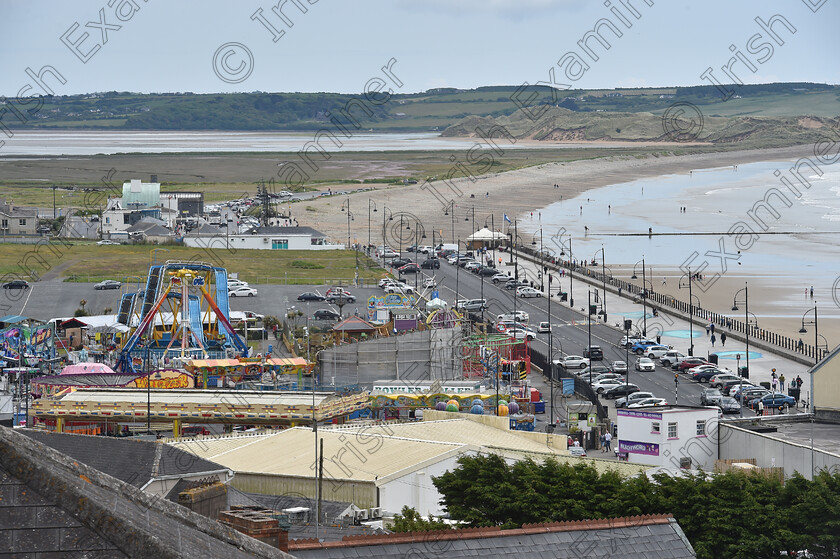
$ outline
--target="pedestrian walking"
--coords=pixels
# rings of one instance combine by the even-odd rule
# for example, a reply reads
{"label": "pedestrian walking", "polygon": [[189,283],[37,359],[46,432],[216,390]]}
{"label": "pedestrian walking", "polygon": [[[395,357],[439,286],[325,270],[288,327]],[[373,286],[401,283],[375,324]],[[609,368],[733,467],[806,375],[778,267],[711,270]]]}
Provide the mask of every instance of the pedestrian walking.
{"label": "pedestrian walking", "polygon": [[814,294],[814,288],[812,285],[810,288],[810,296],[813,300]]}
{"label": "pedestrian walking", "polygon": [[727,338],[727,334],[724,332],[722,332],[720,336],[721,345],[724,346],[725,346],[725,342]]}
{"label": "pedestrian walking", "polygon": [[707,323],[705,330],[706,328],[707,337],[710,333],[710,327]]}
{"label": "pedestrian walking", "polygon": [[764,405],[763,401],[759,399],[757,406],[758,411],[758,415],[763,415],[764,409]]}
{"label": "pedestrian walking", "polygon": [[782,373],[779,377],[780,391],[784,392],[784,388],[785,378],[783,374]]}
{"label": "pedestrian walking", "polygon": [[795,381],[797,385],[797,388],[801,388],[802,383],[803,385],[803,379],[802,381],[801,376],[798,375]]}
{"label": "pedestrian walking", "polygon": [[710,330],[713,335],[715,331],[715,325],[712,321],[712,323],[710,323]]}
{"label": "pedestrian walking", "polygon": [[606,435],[605,433],[601,433],[600,438],[600,445],[602,449],[602,453],[606,452]]}
{"label": "pedestrian walking", "polygon": [[612,436],[610,432],[606,432],[605,437],[604,435],[605,441],[605,446],[606,452],[611,452],[611,442]]}
{"label": "pedestrian walking", "polygon": [[710,338],[711,343],[712,347],[714,347],[716,339],[715,335],[713,333]]}
{"label": "pedestrian walking", "polygon": [[772,380],[772,384],[773,392],[777,392],[778,386],[778,380],[777,378],[773,378]]}

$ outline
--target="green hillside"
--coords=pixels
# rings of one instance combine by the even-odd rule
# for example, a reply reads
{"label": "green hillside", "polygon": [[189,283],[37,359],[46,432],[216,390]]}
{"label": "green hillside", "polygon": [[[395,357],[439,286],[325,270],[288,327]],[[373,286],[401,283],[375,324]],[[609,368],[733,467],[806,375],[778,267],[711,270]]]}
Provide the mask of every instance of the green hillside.
{"label": "green hillside", "polygon": [[[145,94],[109,92],[67,96],[45,97],[43,106],[25,123],[14,123],[14,128],[78,128],[120,130],[196,130],[309,131],[331,126],[327,114],[336,115],[345,105],[361,96],[332,93],[273,93],[199,94],[189,93]],[[530,89],[519,97],[523,99],[536,94],[530,104],[551,104],[591,118],[594,112],[660,115],[674,103],[680,101],[694,104],[707,116],[791,117],[796,116],[837,117],[840,113],[840,87],[814,83],[783,83],[762,85],[728,86],[736,94],[723,102],[720,92],[712,86],[560,91],[543,88]],[[418,93],[393,95],[389,102],[380,105],[366,104],[373,113],[369,116],[356,109],[353,114],[363,128],[381,131],[417,131],[442,130],[472,116],[498,118],[512,115],[521,108],[511,98],[517,98],[517,86],[494,86],[467,90],[444,88]],[[633,129],[635,125],[628,123],[622,128]]]}

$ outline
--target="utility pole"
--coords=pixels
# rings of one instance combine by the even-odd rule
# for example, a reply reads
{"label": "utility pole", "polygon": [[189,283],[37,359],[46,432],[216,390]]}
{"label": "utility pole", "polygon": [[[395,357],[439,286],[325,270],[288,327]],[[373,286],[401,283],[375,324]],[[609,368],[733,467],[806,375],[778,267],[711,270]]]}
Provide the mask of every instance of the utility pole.
{"label": "utility pole", "polygon": [[549,363],[548,365],[549,369],[551,402],[550,409],[550,423],[553,427],[555,421],[554,416],[554,386],[555,382],[554,378],[553,341],[552,323],[551,316],[551,293],[552,275],[548,274],[547,282],[548,286],[548,301],[547,305],[548,311],[549,335],[549,351],[548,349]]}

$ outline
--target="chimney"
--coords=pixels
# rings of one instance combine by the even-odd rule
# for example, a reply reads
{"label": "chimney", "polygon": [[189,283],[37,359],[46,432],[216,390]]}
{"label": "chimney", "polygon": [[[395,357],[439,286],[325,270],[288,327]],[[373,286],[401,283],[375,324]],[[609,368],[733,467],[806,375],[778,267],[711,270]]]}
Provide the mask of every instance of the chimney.
{"label": "chimney", "polygon": [[178,503],[197,513],[212,519],[217,518],[221,511],[227,508],[227,486],[219,481],[215,481],[207,484],[196,484],[183,491],[178,494]]}
{"label": "chimney", "polygon": [[288,530],[280,526],[279,513],[273,510],[250,506],[235,506],[230,510],[219,512],[218,521],[244,534],[259,540],[286,553],[289,549],[288,538]]}
{"label": "chimney", "polygon": [[151,183],[158,183],[158,177],[156,174],[152,174],[151,177]]}

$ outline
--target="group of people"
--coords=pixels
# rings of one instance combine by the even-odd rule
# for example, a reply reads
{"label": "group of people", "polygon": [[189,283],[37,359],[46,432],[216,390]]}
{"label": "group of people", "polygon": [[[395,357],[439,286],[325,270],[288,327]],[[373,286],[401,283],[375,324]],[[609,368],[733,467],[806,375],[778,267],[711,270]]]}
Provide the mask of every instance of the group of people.
{"label": "group of people", "polygon": [[[717,340],[715,333],[715,324],[712,322],[707,325],[706,328],[707,335],[711,336],[710,337],[710,341],[713,348]],[[725,346],[727,336],[726,332],[720,332],[720,341],[722,346]]]}

